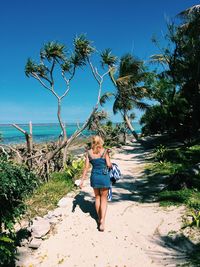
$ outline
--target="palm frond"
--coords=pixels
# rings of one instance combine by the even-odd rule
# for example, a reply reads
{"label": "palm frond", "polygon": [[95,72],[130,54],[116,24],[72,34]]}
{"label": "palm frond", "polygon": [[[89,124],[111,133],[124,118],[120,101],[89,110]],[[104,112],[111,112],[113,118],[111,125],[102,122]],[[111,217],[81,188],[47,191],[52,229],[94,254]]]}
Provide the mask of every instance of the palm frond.
{"label": "palm frond", "polygon": [[95,48],[92,46],[91,41],[88,40],[84,34],[82,34],[80,35],[75,37],[74,41],[75,53],[80,56],[81,59],[84,60],[95,51]]}
{"label": "palm frond", "polygon": [[109,99],[110,101],[110,98],[115,94],[108,92],[105,93],[101,96],[100,103],[101,106],[107,102]]}
{"label": "palm frond", "polygon": [[35,72],[37,72],[38,65],[35,63],[34,62],[32,59],[28,58],[27,62],[25,66],[25,73],[27,77],[30,77],[30,73],[31,74]]}
{"label": "palm frond", "polygon": [[134,103],[137,108],[141,110],[144,110],[148,108],[150,106],[148,104],[143,102],[137,101]]}
{"label": "palm frond", "polygon": [[107,65],[111,67],[115,66],[114,65],[117,61],[117,57],[113,55],[112,56],[112,52],[110,48],[108,48],[103,51],[102,52],[100,55],[102,60],[101,61],[102,66]]}
{"label": "palm frond", "polygon": [[150,58],[149,62],[155,64],[155,63],[158,64],[169,64],[170,59],[166,55],[160,54],[154,54],[156,55],[151,55]]}
{"label": "palm frond", "polygon": [[48,43],[44,45],[43,49],[40,51],[40,55],[41,59],[47,59],[49,61],[53,61],[51,60],[55,59],[65,60],[65,55],[66,49],[64,44],[56,43],[58,42],[48,42]]}
{"label": "palm frond", "polygon": [[187,17],[192,14],[196,13],[200,13],[200,4],[198,4],[193,6],[189,8],[188,8],[185,10],[179,13],[178,16],[183,18]]}

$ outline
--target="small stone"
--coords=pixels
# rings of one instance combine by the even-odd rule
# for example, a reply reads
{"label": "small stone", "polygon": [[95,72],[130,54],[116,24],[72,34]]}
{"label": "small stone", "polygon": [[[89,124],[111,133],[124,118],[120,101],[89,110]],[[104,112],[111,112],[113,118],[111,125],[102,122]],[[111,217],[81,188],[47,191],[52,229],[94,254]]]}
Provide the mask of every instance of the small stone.
{"label": "small stone", "polygon": [[57,217],[62,216],[62,208],[58,208],[53,211],[53,216]]}
{"label": "small stone", "polygon": [[67,206],[69,202],[67,198],[63,198],[59,200],[61,201],[58,202],[58,206],[61,207],[66,207]]}
{"label": "small stone", "polygon": [[58,222],[57,218],[53,217],[55,218],[52,218],[48,220],[50,224],[56,224]]}
{"label": "small stone", "polygon": [[33,238],[31,242],[30,242],[28,246],[29,248],[38,249],[40,246],[42,242],[40,239],[34,238]]}
{"label": "small stone", "polygon": [[32,234],[32,236],[39,238],[40,238],[48,233],[50,229],[50,224],[48,220],[43,218],[36,220],[33,221],[33,225],[31,226],[30,227]]}

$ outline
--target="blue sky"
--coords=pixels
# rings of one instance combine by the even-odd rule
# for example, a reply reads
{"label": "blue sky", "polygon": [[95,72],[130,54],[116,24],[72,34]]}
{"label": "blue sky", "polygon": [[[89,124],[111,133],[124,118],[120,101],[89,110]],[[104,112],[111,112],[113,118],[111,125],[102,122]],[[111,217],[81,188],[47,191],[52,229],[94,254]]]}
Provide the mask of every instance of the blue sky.
{"label": "blue sky", "polygon": [[[66,44],[70,51],[72,48],[72,41],[76,34],[86,33],[88,38],[93,41],[97,51],[101,51],[106,48],[111,48],[114,54],[119,57],[128,52],[132,53],[143,60],[148,60],[149,56],[158,52],[157,48],[152,44],[151,39],[153,35],[157,36],[163,44],[162,36],[166,33],[166,20],[175,18],[175,15],[186,8],[199,3],[199,1],[167,0],[122,0],[78,0],[74,1],[58,0],[7,0],[0,2],[0,34],[1,38],[0,49],[0,123],[25,123],[31,120],[35,123],[42,122],[57,122],[56,111],[56,99],[35,80],[32,78],[27,78],[24,73],[24,67],[29,56],[36,61],[39,59],[39,54],[40,50],[44,44],[50,41],[57,41]],[[64,101],[62,113],[63,120],[67,122],[82,122],[88,115],[96,100],[97,90],[97,85],[88,70],[83,71],[79,70],[72,84],[70,93]],[[111,118],[116,121],[120,121],[120,116],[113,116],[111,111],[112,101],[104,107],[110,114]],[[111,91],[115,89],[107,78],[104,85],[103,91]],[[58,92],[63,93],[63,84],[58,80]],[[98,62],[98,54],[93,60],[95,64]],[[140,117],[140,112],[136,111],[137,116]]]}

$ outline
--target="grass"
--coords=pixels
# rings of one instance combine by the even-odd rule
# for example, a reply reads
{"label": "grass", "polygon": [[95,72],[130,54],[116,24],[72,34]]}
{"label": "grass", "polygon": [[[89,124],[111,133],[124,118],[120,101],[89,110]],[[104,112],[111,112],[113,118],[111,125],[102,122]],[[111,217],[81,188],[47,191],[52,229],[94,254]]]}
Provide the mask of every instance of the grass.
{"label": "grass", "polygon": [[31,197],[26,200],[27,210],[26,216],[30,218],[30,219],[36,216],[43,216],[50,210],[54,209],[57,205],[58,201],[69,192],[73,190],[74,186],[73,180],[69,178],[66,173],[54,173],[48,183],[45,183],[38,187],[34,192]]}
{"label": "grass", "polygon": [[159,192],[159,197],[160,205],[163,206],[177,205],[184,204],[188,207],[194,209],[200,209],[200,192],[196,191],[193,189],[181,189],[183,190],[173,191],[164,191],[160,193]]}
{"label": "grass", "polygon": [[[200,162],[200,145],[198,144],[185,147],[169,148],[160,145],[155,151],[155,162],[149,165],[147,171],[149,178],[157,176],[163,176],[170,177],[174,174],[180,173],[194,166],[195,164]],[[185,204],[188,207],[193,209],[200,210],[200,175],[192,175],[191,173],[190,182],[193,185],[188,188],[174,191],[170,190],[171,191],[165,190],[158,194],[158,200],[160,201],[160,205],[164,206]],[[166,177],[166,182],[168,181]]]}

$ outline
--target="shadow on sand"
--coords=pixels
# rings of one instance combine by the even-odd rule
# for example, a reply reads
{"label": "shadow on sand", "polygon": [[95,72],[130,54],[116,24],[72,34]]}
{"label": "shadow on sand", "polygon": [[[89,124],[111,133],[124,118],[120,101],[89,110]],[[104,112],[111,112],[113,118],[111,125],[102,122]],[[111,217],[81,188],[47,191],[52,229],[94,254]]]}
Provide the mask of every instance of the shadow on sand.
{"label": "shadow on sand", "polygon": [[76,195],[73,201],[72,212],[75,212],[76,207],[79,206],[79,207],[83,213],[89,213],[89,214],[98,224],[98,217],[96,213],[94,202],[90,200],[85,199],[87,198],[91,198],[91,195],[88,193],[81,191],[80,193]]}
{"label": "shadow on sand", "polygon": [[158,244],[162,247],[168,248],[168,252],[151,251],[147,251],[147,253],[152,259],[153,260],[158,263],[162,266],[173,266],[196,267],[200,267],[200,244],[195,244],[190,241],[185,235],[181,234],[174,234],[171,236],[158,236],[153,240],[152,241]]}
{"label": "shadow on sand", "polygon": [[[160,266],[177,266],[200,267],[200,244],[193,244],[187,237],[182,234],[176,234],[173,236],[162,236],[158,235],[154,238],[151,241],[160,245],[161,248],[167,248],[168,252],[150,250],[146,252],[153,261],[160,264]],[[113,186],[113,199],[111,203],[115,204],[121,201],[133,201],[143,203],[152,203],[157,202],[158,193],[165,187],[167,178],[160,175],[153,175],[145,170],[138,174],[134,180],[132,175],[126,175],[117,183]],[[129,147],[124,147],[122,154],[133,155],[134,162],[143,163],[151,161],[151,154],[153,150],[152,140],[150,141],[150,149],[147,143],[138,143],[133,145],[133,149]],[[94,204],[91,200],[87,200],[88,197],[91,198],[91,194],[84,192],[80,192],[74,199],[72,211],[73,213],[75,211],[77,204],[84,213],[89,213],[92,218],[97,222],[97,216]],[[128,160],[130,163],[131,159]]]}

